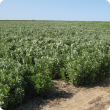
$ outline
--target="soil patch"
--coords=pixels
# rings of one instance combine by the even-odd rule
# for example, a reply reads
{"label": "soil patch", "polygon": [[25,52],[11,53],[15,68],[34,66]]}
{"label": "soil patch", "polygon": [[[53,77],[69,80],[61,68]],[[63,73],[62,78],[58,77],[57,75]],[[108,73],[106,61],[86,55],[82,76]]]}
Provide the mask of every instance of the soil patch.
{"label": "soil patch", "polygon": [[107,110],[110,106],[110,75],[107,75],[102,82],[98,83],[93,86],[77,87],[68,84],[60,80],[52,80],[53,83],[55,83],[55,85],[54,89],[50,91],[46,98],[36,97],[31,100],[28,100],[26,103],[19,107],[14,109],[15,110]]}

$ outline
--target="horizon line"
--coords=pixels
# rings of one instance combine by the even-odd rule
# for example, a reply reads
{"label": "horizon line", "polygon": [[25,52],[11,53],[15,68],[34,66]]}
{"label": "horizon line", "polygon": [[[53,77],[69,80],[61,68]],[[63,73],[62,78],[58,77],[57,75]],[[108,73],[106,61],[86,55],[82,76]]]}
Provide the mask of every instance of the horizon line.
{"label": "horizon line", "polygon": [[[86,20],[34,20],[33,18],[32,20],[0,20],[0,21],[86,21]],[[110,21],[93,21],[92,20],[90,22],[110,22]],[[89,22],[89,21],[88,21]]]}

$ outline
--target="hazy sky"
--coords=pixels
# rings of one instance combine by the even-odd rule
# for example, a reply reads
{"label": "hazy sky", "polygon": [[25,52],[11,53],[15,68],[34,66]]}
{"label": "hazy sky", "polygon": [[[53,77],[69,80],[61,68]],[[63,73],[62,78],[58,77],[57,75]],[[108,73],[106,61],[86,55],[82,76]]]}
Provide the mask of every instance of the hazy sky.
{"label": "hazy sky", "polygon": [[63,20],[80,21],[110,21],[110,3],[106,0],[0,0],[0,20],[36,20]]}

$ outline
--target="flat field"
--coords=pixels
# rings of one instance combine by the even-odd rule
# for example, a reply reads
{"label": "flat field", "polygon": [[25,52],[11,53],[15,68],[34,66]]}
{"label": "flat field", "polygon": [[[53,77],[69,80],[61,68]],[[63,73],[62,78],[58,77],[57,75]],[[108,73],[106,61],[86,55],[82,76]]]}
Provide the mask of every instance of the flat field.
{"label": "flat field", "polygon": [[[35,83],[29,83],[29,79],[26,76],[30,77],[31,81],[37,82],[41,87],[41,88],[37,86],[33,87],[33,91],[37,90],[37,94],[41,92],[40,89],[45,92],[47,87],[50,89],[52,85],[47,81],[49,77],[51,80],[60,79],[69,82],[75,86],[92,85],[102,80],[107,75],[110,70],[110,22],[104,22],[70,21],[0,21],[0,75],[1,73],[0,81],[0,85],[2,88],[0,92],[3,93],[6,89],[6,94],[13,94],[18,93],[22,97],[23,94],[29,94],[25,91],[30,88],[26,86],[29,84],[35,85]],[[47,77],[45,82],[42,78],[42,84],[39,84],[39,81],[33,76],[40,75]],[[1,97],[2,100],[0,104],[5,103],[9,103],[7,102],[12,99],[7,99],[7,101]],[[39,95],[43,96],[43,92]],[[14,100],[12,103],[16,102]],[[47,85],[44,83],[48,83]],[[39,77],[41,76],[36,76]]]}

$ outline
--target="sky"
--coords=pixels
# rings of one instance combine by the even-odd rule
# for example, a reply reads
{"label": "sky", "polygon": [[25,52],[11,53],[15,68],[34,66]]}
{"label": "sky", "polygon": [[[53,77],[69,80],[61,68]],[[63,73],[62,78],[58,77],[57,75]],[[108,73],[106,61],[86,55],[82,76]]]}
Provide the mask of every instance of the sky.
{"label": "sky", "polygon": [[53,20],[70,21],[110,21],[110,0],[0,0],[0,20]]}

